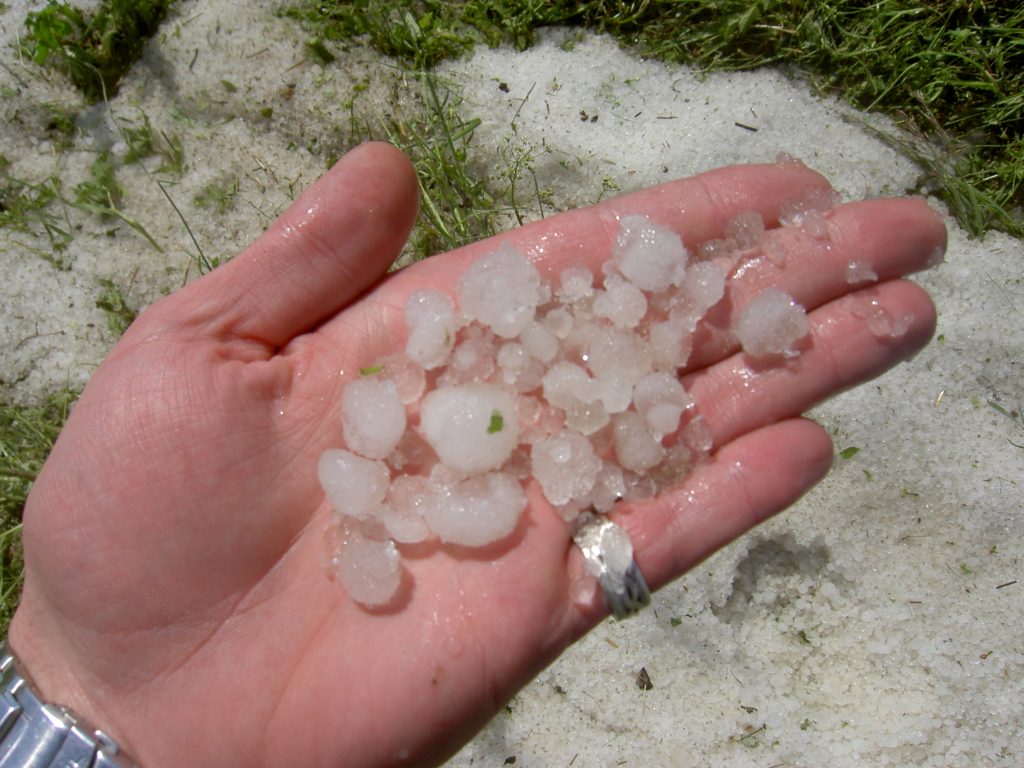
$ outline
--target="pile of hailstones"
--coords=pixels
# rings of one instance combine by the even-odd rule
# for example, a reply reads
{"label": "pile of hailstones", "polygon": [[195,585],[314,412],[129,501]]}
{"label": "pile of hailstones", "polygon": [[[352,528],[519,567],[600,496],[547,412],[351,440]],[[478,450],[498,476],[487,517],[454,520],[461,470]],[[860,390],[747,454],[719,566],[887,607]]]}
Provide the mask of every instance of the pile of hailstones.
{"label": "pile of hailstones", "polygon": [[[771,248],[759,213],[740,214],[726,227],[725,238],[702,245],[703,259],[691,262],[678,234],[637,214],[623,217],[611,258],[596,276],[585,266],[568,266],[548,285],[523,255],[507,245],[471,264],[456,285],[456,303],[445,293],[425,289],[410,295],[404,308],[409,338],[405,350],[376,361],[345,387],[341,402],[343,437],[348,449],[328,449],[319,461],[319,479],[334,511],[329,565],[354,600],[368,606],[387,604],[397,592],[402,572],[398,544],[413,544],[435,537],[450,545],[482,547],[511,535],[527,503],[524,485],[530,478],[568,522],[588,507],[606,513],[617,501],[646,499],[684,476],[712,447],[711,433],[675,374],[687,361],[696,324],[724,295],[728,271],[740,256],[755,248],[776,263],[785,256]],[[755,357],[795,355],[794,346],[809,331],[805,310],[781,290],[770,288],[751,300],[733,328],[745,351]],[[800,215],[804,228],[823,221],[814,207]]]}

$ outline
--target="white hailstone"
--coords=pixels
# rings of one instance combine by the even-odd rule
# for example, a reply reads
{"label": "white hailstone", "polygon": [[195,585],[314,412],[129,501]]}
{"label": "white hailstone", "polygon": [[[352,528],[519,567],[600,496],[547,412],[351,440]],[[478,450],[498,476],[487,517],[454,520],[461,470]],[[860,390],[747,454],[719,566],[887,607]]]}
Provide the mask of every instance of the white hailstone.
{"label": "white hailstone", "polygon": [[494,373],[496,349],[492,334],[484,332],[478,327],[468,329],[466,338],[457,344],[450,357],[448,365],[438,380],[438,386],[449,386],[487,380]]}
{"label": "white hailstone", "polygon": [[565,410],[565,422],[567,426],[583,435],[589,436],[597,432],[610,422],[610,416],[602,400],[598,399],[593,402],[574,401]]}
{"label": "white hailstone", "polygon": [[395,478],[387,492],[387,503],[377,508],[376,513],[384,524],[391,538],[400,543],[416,543],[426,540],[431,534],[425,519],[426,510],[433,504],[437,504],[437,493],[430,481],[424,476],[404,475]]}
{"label": "white hailstone", "polygon": [[704,317],[708,310],[719,302],[725,294],[726,274],[722,268],[711,262],[700,262],[692,265],[687,271],[686,278],[680,289],[678,302],[672,313],[672,318],[684,321],[688,331],[693,332],[700,319]]}
{"label": "white hailstone", "polygon": [[540,362],[529,355],[523,345],[517,342],[507,342],[499,347],[496,359],[498,365],[502,372],[502,381],[519,392],[524,392],[532,390],[539,386],[544,372],[544,367]]}
{"label": "white hailstone", "polygon": [[760,213],[755,211],[746,211],[736,215],[725,224],[724,233],[725,238],[734,242],[739,249],[746,250],[755,247],[765,232],[764,222]]}
{"label": "white hailstone", "polygon": [[544,317],[542,323],[560,340],[564,340],[572,330],[574,322],[573,317],[566,309],[556,307],[548,312]]}
{"label": "white hailstone", "polygon": [[328,449],[320,457],[317,469],[319,482],[332,506],[338,513],[355,518],[364,518],[370,510],[383,501],[390,481],[390,474],[384,463],[364,458],[342,449]]}
{"label": "white hailstone", "polygon": [[778,230],[771,230],[765,234],[760,243],[760,249],[769,262],[780,268],[785,266],[787,259],[787,255],[781,234]]}
{"label": "white hailstone", "polygon": [[564,505],[574,499],[582,498],[591,491],[602,463],[600,458],[595,455],[592,443],[580,434],[567,430],[533,444],[531,452],[531,473],[540,484],[546,498],[552,505]]}
{"label": "white hailstone", "polygon": [[483,546],[502,539],[512,533],[526,505],[526,498],[520,483],[514,476],[501,472],[491,472],[484,475],[472,477],[448,486],[435,504],[428,505],[425,514],[429,527],[443,542],[472,547]]}
{"label": "white hailstone", "polygon": [[596,511],[603,514],[609,512],[619,500],[625,496],[627,490],[624,476],[621,466],[605,460],[590,495],[590,502]]}
{"label": "white hailstone", "polygon": [[522,254],[510,246],[502,245],[498,250],[477,260],[467,269],[458,282],[456,289],[460,310],[467,319],[476,320],[492,329],[495,334],[504,338],[512,338],[518,335],[533,318],[540,299],[540,276],[533,264]]}
{"label": "white hailstone", "polygon": [[590,402],[593,398],[593,384],[589,375],[582,367],[567,361],[562,361],[551,367],[544,376],[542,382],[544,399],[550,404],[558,408],[566,409],[575,403],[581,401]]}
{"label": "white hailstone", "polygon": [[651,370],[651,359],[644,340],[635,334],[612,328],[597,327],[594,333],[590,334],[586,350],[588,367],[597,376],[611,375],[629,379],[631,384]]}
{"label": "white hailstone", "polygon": [[634,382],[631,378],[624,377],[619,371],[598,376],[594,381],[595,390],[605,411],[610,414],[620,413],[628,409],[631,401]]}
{"label": "white hailstone", "polygon": [[525,350],[534,358],[543,363],[547,363],[554,359],[559,349],[559,338],[542,322],[535,321],[528,324],[523,330],[519,338]]}
{"label": "white hailstone", "polygon": [[649,473],[645,471],[637,473],[633,472],[624,473],[624,478],[626,485],[626,492],[624,496],[624,500],[630,502],[644,501],[653,497],[658,493],[658,486],[653,476]]}
{"label": "white hailstone", "polygon": [[499,346],[496,358],[496,362],[503,372],[503,377],[507,383],[511,384],[514,379],[524,371],[529,361],[529,357],[526,350],[520,342],[508,342]]}
{"label": "white hailstone", "polygon": [[427,394],[422,403],[420,417],[421,431],[446,467],[456,472],[468,474],[477,474],[498,468],[506,461],[518,443],[519,431],[515,396],[494,384],[472,383],[460,386],[442,387]]}
{"label": "white hailstone", "polygon": [[594,277],[590,269],[582,265],[574,265],[564,269],[559,276],[560,286],[556,294],[563,303],[570,303],[588,299],[593,295],[593,281]]}
{"label": "white hailstone", "polygon": [[878,275],[868,264],[858,261],[849,261],[846,268],[845,279],[848,284],[854,285],[869,282],[873,282],[878,279]]}
{"label": "white hailstone", "polygon": [[841,202],[841,197],[834,189],[808,188],[800,199],[786,203],[781,207],[779,215],[779,223],[785,226],[806,226],[810,217],[813,226],[817,226],[814,222],[825,222],[821,215],[829,211]]}
{"label": "white hailstone", "polygon": [[628,215],[621,219],[621,230],[614,243],[612,253],[614,261],[622,275],[643,290],[655,292],[666,290],[669,286],[681,284],[685,273],[688,254],[678,234],[640,215]]}
{"label": "white hailstone", "polygon": [[648,346],[652,359],[652,363],[656,368],[675,369],[682,367],[688,360],[692,347],[692,335],[687,329],[685,323],[669,319],[662,322],[652,323],[648,329],[649,342]]}
{"label": "white hailstone", "polygon": [[593,310],[595,315],[608,318],[614,325],[624,328],[633,328],[638,325],[647,313],[647,300],[643,292],[636,285],[615,275],[610,275],[605,281],[604,290],[597,292],[593,305]]}
{"label": "white hailstone", "polygon": [[710,451],[713,446],[713,435],[709,426],[706,421],[700,414],[696,414],[683,429],[682,433],[682,437],[684,444],[698,454],[706,455]]}
{"label": "white hailstone", "polygon": [[369,376],[351,381],[344,390],[341,403],[343,435],[346,443],[351,450],[368,458],[383,459],[395,448],[404,433],[406,425],[406,413],[393,380]]}
{"label": "white hailstone", "polygon": [[588,334],[588,342],[586,346],[587,363],[595,378],[597,393],[609,413],[618,413],[628,408],[632,395],[632,388],[638,380],[652,369],[652,359],[645,341],[636,335],[612,328],[598,327]]}
{"label": "white hailstone", "polygon": [[454,306],[449,296],[441,292],[432,290],[420,290],[410,295],[405,304],[405,321],[410,333],[406,346],[406,354],[426,370],[433,369],[443,364],[447,358],[455,341],[457,322]]}
{"label": "white hailstone", "polygon": [[652,434],[642,416],[632,410],[615,415],[613,422],[613,435],[615,454],[622,467],[637,472],[644,472],[660,463],[664,455],[664,448]]}
{"label": "white hailstone", "polygon": [[403,509],[400,510],[386,503],[378,506],[371,513],[372,518],[382,525],[387,536],[398,543],[418,543],[426,540],[430,535],[430,531],[424,519]]}
{"label": "white hailstone", "polygon": [[637,382],[633,394],[633,403],[638,413],[643,416],[653,435],[662,436],[675,432],[678,428],[683,411],[693,405],[693,401],[675,376],[666,372],[652,372]]}
{"label": "white hailstone", "polygon": [[391,601],[397,592],[401,582],[400,556],[393,541],[379,541],[365,537],[357,531],[351,529],[341,542],[332,560],[338,578],[348,594],[354,601],[369,607],[385,605]]}
{"label": "white hailstone", "polygon": [[794,344],[809,334],[809,326],[805,309],[788,294],[777,288],[772,287],[764,290],[748,303],[741,313],[735,327],[736,334],[745,352],[753,358],[762,358],[776,355],[795,356]]}
{"label": "white hailstone", "polygon": [[520,396],[517,400],[517,412],[520,428],[520,438],[522,443],[531,444],[537,440],[542,439],[562,429],[564,422],[562,411],[534,397]]}
{"label": "white hailstone", "polygon": [[856,316],[866,319],[868,328],[872,335],[881,340],[889,340],[899,338],[906,334],[916,317],[911,313],[906,313],[897,318],[887,311],[877,298],[872,298],[867,309],[858,308],[853,311]]}

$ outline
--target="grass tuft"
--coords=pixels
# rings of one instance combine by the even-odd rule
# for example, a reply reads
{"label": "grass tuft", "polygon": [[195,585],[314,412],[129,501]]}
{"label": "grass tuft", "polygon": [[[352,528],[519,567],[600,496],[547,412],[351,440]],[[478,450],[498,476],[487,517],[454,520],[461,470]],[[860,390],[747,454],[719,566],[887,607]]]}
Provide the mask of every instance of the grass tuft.
{"label": "grass tuft", "polygon": [[410,75],[409,81],[419,86],[416,96],[422,107],[411,117],[396,116],[371,120],[359,117],[354,106],[350,123],[354,141],[374,138],[381,134],[409,156],[417,172],[420,191],[420,209],[419,220],[410,240],[410,257],[399,262],[398,266],[496,234],[496,220],[502,206],[489,192],[484,180],[471,170],[467,164],[468,150],[479,119],[463,119],[460,111],[461,97],[456,87],[427,72]]}
{"label": "grass tuft", "polygon": [[52,395],[41,405],[25,406],[0,403],[0,633],[5,635],[18,600],[23,579],[23,562],[21,540],[21,519],[27,496],[66,419],[77,393],[67,390]]}
{"label": "grass tuft", "polygon": [[154,34],[165,17],[172,0],[104,0],[92,14],[63,2],[52,0],[42,11],[29,13],[26,19],[27,35],[24,41],[24,50],[37,64],[53,66],[66,72],[74,85],[93,103],[115,94],[121,80],[135,61],[141,57],[146,40]]}

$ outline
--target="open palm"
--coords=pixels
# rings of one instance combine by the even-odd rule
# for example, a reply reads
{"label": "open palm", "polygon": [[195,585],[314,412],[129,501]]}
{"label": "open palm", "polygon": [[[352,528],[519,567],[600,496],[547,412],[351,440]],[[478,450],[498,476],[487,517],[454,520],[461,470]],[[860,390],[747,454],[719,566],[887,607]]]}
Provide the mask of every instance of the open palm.
{"label": "open palm", "polygon": [[[402,594],[392,608],[367,612],[325,577],[323,536],[330,513],[315,475],[321,451],[340,445],[339,402],[342,386],[357,370],[405,341],[401,308],[410,292],[426,287],[449,290],[470,261],[495,247],[493,240],[441,255],[384,278],[416,215],[415,178],[406,160],[385,144],[357,148],[303,196],[260,240],[232,261],[144,312],[91,379],[34,488],[25,516],[26,586],[10,640],[46,698],[69,706],[115,735],[144,766],[364,766],[439,762],[469,738],[513,693],[604,615],[599,593],[589,605],[573,603],[569,590],[580,564],[565,525],[532,487],[529,507],[512,537],[480,552],[468,553],[434,543],[408,548]],[[830,467],[832,452],[826,433],[798,415],[827,396],[880,373],[926,344],[934,325],[934,308],[922,290],[897,278],[924,266],[945,241],[944,228],[920,199],[847,204],[831,212],[827,241],[786,229],[787,268],[765,264],[730,281],[733,303],[774,283],[808,307],[812,331],[809,346],[792,365],[755,370],[726,333],[701,328],[684,378],[715,438],[712,458],[672,491],[616,516],[633,538],[638,565],[655,589],[804,493]],[[572,262],[596,267],[607,258],[620,214],[641,213],[680,232],[689,247],[718,235],[733,215],[752,208],[774,223],[781,205],[826,182],[810,170],[790,165],[724,169],[575,211],[502,235],[551,276]],[[906,334],[892,340],[871,335],[861,310],[873,302],[913,320]],[[880,276],[872,291],[853,292],[845,279],[847,263],[855,258]]]}

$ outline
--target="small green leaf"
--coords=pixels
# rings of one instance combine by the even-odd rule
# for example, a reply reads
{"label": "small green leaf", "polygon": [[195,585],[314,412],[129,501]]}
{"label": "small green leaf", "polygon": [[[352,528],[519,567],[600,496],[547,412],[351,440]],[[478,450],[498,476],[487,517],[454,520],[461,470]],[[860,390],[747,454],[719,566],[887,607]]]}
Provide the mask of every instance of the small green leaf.
{"label": "small green leaf", "polygon": [[504,424],[503,415],[499,410],[496,409],[491,412],[490,421],[487,430],[489,434],[500,432],[503,428]]}
{"label": "small green leaf", "polygon": [[849,459],[856,455],[860,451],[859,447],[851,446],[840,451],[839,456],[843,459]]}

